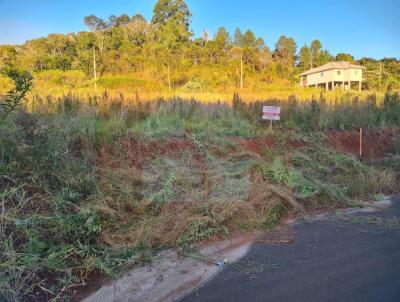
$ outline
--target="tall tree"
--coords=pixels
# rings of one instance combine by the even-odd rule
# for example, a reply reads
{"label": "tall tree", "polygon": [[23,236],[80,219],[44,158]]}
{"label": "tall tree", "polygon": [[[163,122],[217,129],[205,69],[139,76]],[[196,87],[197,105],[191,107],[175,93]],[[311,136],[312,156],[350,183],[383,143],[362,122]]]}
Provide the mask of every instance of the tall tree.
{"label": "tall tree", "polygon": [[165,25],[169,21],[173,20],[179,24],[185,26],[188,31],[189,29],[190,23],[192,15],[187,4],[182,0],[158,0],[153,10],[153,14],[152,23],[155,24],[161,24]]}
{"label": "tall tree", "polygon": [[230,37],[228,32],[224,27],[220,27],[215,35],[214,40],[217,46],[220,50],[226,50],[230,43]]}
{"label": "tall tree", "polygon": [[287,37],[283,35],[278,39],[278,40],[275,46],[278,53],[280,57],[286,60],[290,63],[292,64],[295,62],[296,58],[296,52],[297,46],[293,38]]}
{"label": "tall tree", "polygon": [[275,46],[275,56],[278,60],[278,74],[282,77],[292,77],[294,70],[294,66],[296,59],[296,52],[297,46],[293,38],[287,37],[282,35],[278,40]]}
{"label": "tall tree", "polygon": [[73,66],[80,69],[84,71],[86,75],[93,74],[93,49],[96,43],[96,38],[93,33],[87,32],[80,32],[75,35],[75,39],[76,57],[73,63]]}
{"label": "tall tree", "polygon": [[330,61],[334,60],[334,57],[330,54],[328,50],[325,49],[320,52],[318,60],[318,66],[323,65],[330,62]]}
{"label": "tall tree", "polygon": [[184,44],[188,42],[192,33],[189,30],[190,20],[191,14],[187,5],[183,0],[159,0],[156,4],[153,11],[153,17],[152,22],[156,27],[157,34],[156,35],[158,43],[157,51],[163,59],[164,63],[167,67],[167,72],[168,84],[170,91],[172,88],[171,77],[172,67],[177,64],[174,64],[178,58],[178,51]]}
{"label": "tall tree", "polygon": [[[103,20],[99,18],[94,15],[90,15],[85,17],[84,20],[85,25],[96,35],[99,49],[101,57],[103,56],[104,48],[104,31],[107,27],[107,23]],[[97,71],[96,50],[94,44],[93,46],[93,68],[94,86],[96,90],[97,88]]]}
{"label": "tall tree", "polygon": [[321,42],[317,39],[316,39],[312,41],[310,46],[311,54],[311,67],[315,67],[319,65],[320,62],[319,57],[321,52],[322,46]]}
{"label": "tall tree", "polygon": [[107,24],[103,19],[99,18],[94,15],[92,15],[84,17],[84,22],[85,24],[96,36],[100,53],[103,54],[104,48],[104,30],[107,29],[108,25]]}
{"label": "tall tree", "polygon": [[254,34],[251,30],[247,30],[242,37],[242,42],[243,46],[252,47],[254,47],[255,46],[256,38]]}
{"label": "tall tree", "polygon": [[238,47],[242,47],[243,45],[243,35],[240,29],[238,28],[236,28],[234,35],[234,45]]}
{"label": "tall tree", "polygon": [[300,50],[299,61],[299,65],[302,69],[304,71],[312,67],[311,64],[311,52],[309,47],[306,44],[302,46]]}

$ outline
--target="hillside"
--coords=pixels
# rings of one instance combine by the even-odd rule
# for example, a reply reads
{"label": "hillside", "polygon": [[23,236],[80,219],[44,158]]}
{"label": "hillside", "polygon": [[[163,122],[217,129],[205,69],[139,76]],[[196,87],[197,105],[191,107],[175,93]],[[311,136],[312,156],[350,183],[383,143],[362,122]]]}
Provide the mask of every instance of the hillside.
{"label": "hillside", "polygon": [[368,58],[355,59],[351,54],[341,53],[334,55],[327,50],[318,39],[300,47],[293,38],[282,35],[274,45],[266,45],[262,37],[257,37],[251,30],[241,31],[238,27],[234,33],[229,33],[222,25],[214,35],[206,32],[200,37],[194,37],[190,27],[192,14],[184,1],[178,1],[179,5],[168,5],[168,2],[161,2],[154,7],[153,16],[149,22],[140,13],[131,17],[126,14],[111,16],[106,21],[91,14],[83,20],[89,31],[66,34],[51,34],[46,37],[27,41],[22,45],[0,45],[0,69],[20,69],[35,73],[39,84],[37,88],[50,94],[77,90],[82,93],[94,93],[95,85],[103,94],[104,90],[127,91],[131,94],[137,94],[144,99],[177,95],[184,97],[207,95],[203,99],[230,100],[234,92],[239,90],[245,99],[254,100],[269,97],[283,98],[294,94],[301,98],[310,98],[314,92],[305,91],[298,88],[298,74],[310,68],[322,65],[330,61],[343,60],[354,62],[366,67],[363,85],[364,90],[384,92],[388,89],[399,89],[400,81],[400,61],[396,58],[383,58],[379,60]]}

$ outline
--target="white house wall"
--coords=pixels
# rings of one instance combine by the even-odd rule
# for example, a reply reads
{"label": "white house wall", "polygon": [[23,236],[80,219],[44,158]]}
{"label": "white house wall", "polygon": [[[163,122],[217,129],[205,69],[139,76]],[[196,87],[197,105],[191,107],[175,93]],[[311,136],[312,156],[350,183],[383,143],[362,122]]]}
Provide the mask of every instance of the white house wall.
{"label": "white house wall", "polygon": [[[357,81],[362,82],[362,68],[351,68],[343,70],[339,69],[333,69],[321,72],[310,74],[307,75],[307,86],[333,82],[340,82]],[[338,75],[338,71],[340,71],[340,75]]]}

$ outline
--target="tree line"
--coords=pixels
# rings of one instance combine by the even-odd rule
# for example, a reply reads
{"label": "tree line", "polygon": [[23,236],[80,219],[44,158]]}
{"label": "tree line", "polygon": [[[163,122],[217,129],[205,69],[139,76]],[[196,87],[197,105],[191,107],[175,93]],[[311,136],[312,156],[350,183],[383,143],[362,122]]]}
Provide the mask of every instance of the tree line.
{"label": "tree line", "polygon": [[369,58],[355,59],[351,54],[341,53],[334,56],[316,39],[298,49],[297,44],[293,38],[282,35],[271,49],[267,46],[262,37],[257,37],[250,29],[243,31],[237,28],[232,36],[222,25],[212,37],[206,30],[200,37],[195,38],[190,28],[192,14],[184,0],[159,0],[154,6],[152,19],[148,21],[140,13],[133,16],[125,14],[119,16],[111,15],[107,21],[93,15],[85,17],[83,21],[89,31],[66,34],[51,34],[46,37],[30,40],[19,46],[5,45],[0,46],[0,68],[20,68],[31,72],[56,69],[65,70],[78,69],[84,71],[88,77],[102,76],[107,73],[117,74],[122,73],[141,72],[154,69],[160,71],[165,75],[169,88],[182,84],[186,79],[179,79],[178,72],[193,67],[204,67],[217,66],[226,72],[236,87],[243,87],[243,74],[251,74],[261,77],[265,83],[271,83],[277,79],[284,79],[294,82],[298,74],[308,69],[322,65],[333,60],[346,60],[366,66],[366,87],[371,89],[393,87],[398,87],[400,79],[400,61],[395,58],[387,58],[380,60]]}

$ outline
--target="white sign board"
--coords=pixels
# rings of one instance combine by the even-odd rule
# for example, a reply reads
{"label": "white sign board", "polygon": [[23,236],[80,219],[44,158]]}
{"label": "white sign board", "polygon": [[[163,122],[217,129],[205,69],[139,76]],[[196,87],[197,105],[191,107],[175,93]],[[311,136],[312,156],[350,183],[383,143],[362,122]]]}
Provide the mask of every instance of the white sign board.
{"label": "white sign board", "polygon": [[281,108],[277,106],[263,106],[263,110],[262,115],[263,120],[280,120],[280,116]]}

